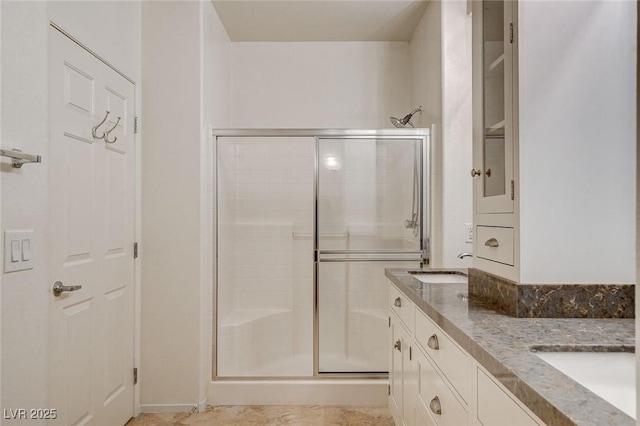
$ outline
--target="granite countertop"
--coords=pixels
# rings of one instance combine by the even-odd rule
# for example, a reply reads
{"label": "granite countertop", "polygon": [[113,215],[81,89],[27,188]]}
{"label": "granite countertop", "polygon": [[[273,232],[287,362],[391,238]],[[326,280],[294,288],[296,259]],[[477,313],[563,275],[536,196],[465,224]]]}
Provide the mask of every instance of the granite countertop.
{"label": "granite countertop", "polygon": [[422,283],[405,269],[386,269],[386,276],[412,301],[535,414],[548,425],[576,425],[611,426],[636,425],[635,420],[554,368],[535,355],[530,348],[538,346],[560,346],[635,347],[635,319],[517,318],[498,313],[467,297],[467,284],[442,284]]}

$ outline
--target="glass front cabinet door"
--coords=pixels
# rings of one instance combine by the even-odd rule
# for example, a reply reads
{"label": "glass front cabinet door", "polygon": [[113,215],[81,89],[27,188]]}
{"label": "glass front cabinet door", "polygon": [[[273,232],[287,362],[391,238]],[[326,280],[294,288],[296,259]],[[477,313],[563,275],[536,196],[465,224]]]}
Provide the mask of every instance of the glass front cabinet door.
{"label": "glass front cabinet door", "polygon": [[515,109],[514,95],[517,91],[514,68],[516,63],[515,34],[515,1],[474,1],[473,26],[474,45],[473,49],[474,85],[474,148],[472,176],[474,180],[475,210],[477,214],[510,213],[514,212],[514,167]]}

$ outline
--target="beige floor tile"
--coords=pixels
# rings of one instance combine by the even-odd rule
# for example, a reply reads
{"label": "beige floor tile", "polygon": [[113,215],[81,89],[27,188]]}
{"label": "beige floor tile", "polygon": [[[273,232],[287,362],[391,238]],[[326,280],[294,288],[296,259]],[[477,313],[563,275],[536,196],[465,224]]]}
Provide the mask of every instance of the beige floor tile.
{"label": "beige floor tile", "polygon": [[128,422],[126,426],[175,426],[184,425],[193,426],[216,425],[225,426],[279,426],[283,425],[302,426],[331,426],[335,425],[348,426],[393,426],[393,421],[387,407],[381,406],[368,407],[358,406],[214,406],[208,406],[203,413],[171,413],[143,414]]}

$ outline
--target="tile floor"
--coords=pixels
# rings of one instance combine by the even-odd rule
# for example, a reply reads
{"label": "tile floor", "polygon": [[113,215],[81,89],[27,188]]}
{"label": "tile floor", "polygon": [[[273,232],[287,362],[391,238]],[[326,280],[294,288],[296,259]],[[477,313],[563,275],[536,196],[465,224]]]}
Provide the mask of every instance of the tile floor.
{"label": "tile floor", "polygon": [[345,426],[349,425],[360,426],[394,426],[390,412],[386,406],[214,406],[208,406],[203,413],[170,413],[142,414],[128,422],[126,426],[163,426],[186,425],[255,426],[253,425],[268,426],[290,425],[301,426]]}

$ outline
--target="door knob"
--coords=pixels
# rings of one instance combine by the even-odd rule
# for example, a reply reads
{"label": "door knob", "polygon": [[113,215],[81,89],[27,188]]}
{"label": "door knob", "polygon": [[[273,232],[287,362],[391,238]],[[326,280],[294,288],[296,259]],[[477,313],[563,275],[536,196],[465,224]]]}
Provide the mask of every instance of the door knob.
{"label": "door knob", "polygon": [[62,282],[60,281],[56,281],[53,286],[52,290],[55,297],[61,296],[60,295],[64,292],[70,292],[79,290],[83,287],[81,285],[69,286],[64,286]]}
{"label": "door knob", "polygon": [[485,173],[487,177],[491,177],[492,172],[491,171],[490,167],[489,169],[487,169]]}
{"label": "door knob", "polygon": [[479,168],[478,170],[472,169],[471,172],[471,176],[473,177],[478,176],[482,174],[482,172]]}
{"label": "door knob", "polygon": [[394,302],[394,306],[397,307],[402,307],[402,302],[400,297],[397,297]]}
{"label": "door knob", "polygon": [[401,340],[399,339],[395,342],[394,347],[394,349],[399,350],[397,351],[401,352]]}

